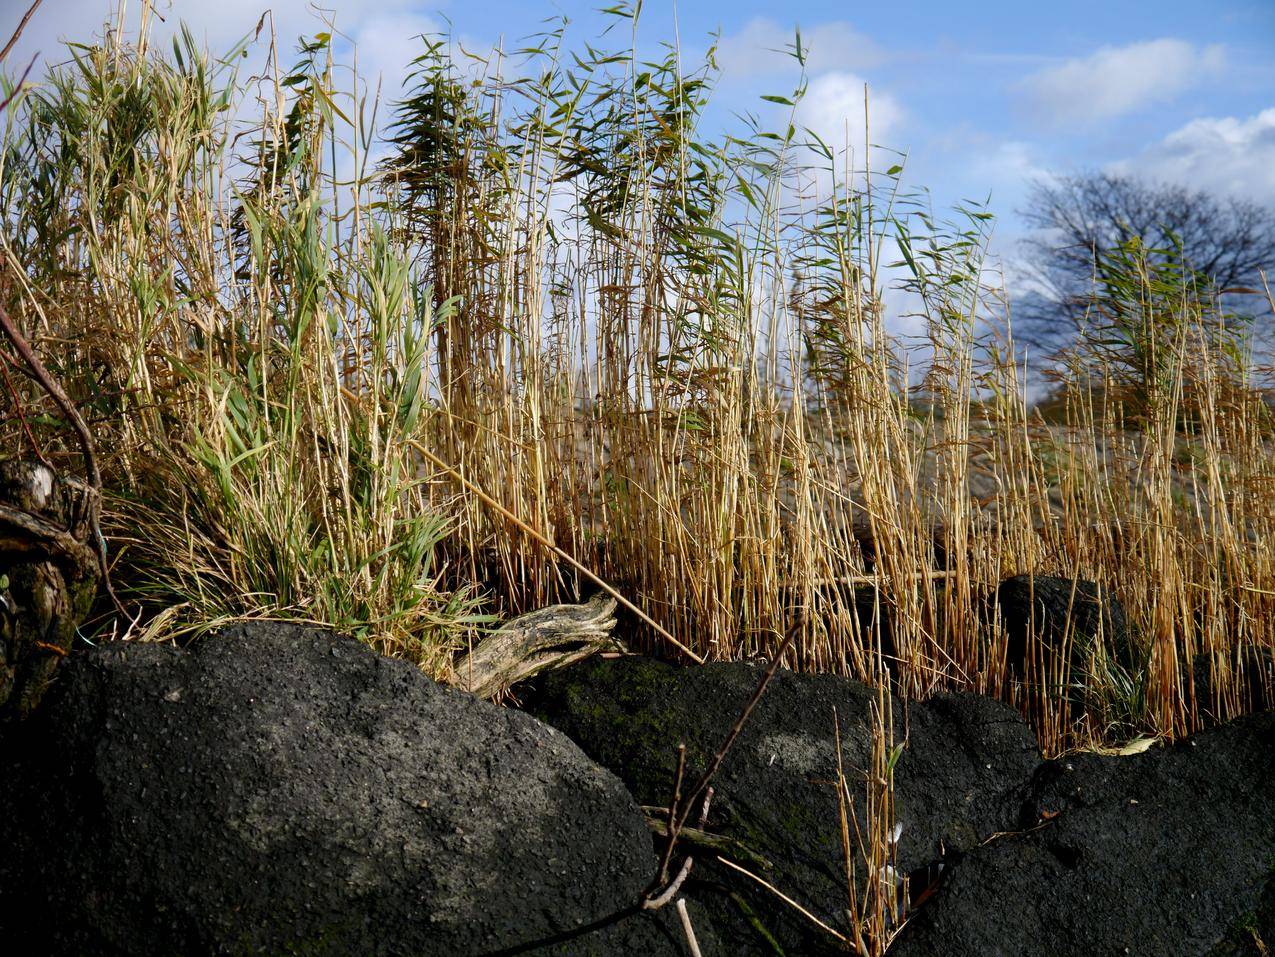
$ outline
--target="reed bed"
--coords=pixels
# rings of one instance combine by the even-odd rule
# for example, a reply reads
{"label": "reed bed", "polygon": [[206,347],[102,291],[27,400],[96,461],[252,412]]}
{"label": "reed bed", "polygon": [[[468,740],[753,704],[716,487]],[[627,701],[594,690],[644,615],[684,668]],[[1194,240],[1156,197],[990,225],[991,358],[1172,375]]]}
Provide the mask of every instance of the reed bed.
{"label": "reed bed", "polygon": [[[1015,345],[1007,299],[986,261],[992,214],[977,205],[936,213],[891,152],[823,142],[796,122],[804,84],[778,95],[723,134],[704,120],[716,71],[712,55],[688,67],[676,46],[569,44],[560,24],[513,53],[477,58],[440,38],[423,42],[402,102],[380,105],[320,32],[293,51],[262,33],[243,44],[268,50],[264,75],[239,75],[240,50],[212,59],[184,32],[167,48],[121,39],[117,23],[17,96],[6,124],[0,182],[4,227],[0,296],[97,432],[106,487],[106,532],[117,590],[137,621],[104,618],[98,627],[155,639],[184,635],[236,616],[288,617],[334,624],[446,680],[457,655],[493,620],[592,590],[563,552],[620,591],[657,625],[635,619],[624,635],[634,648],[682,660],[766,656],[798,620],[789,666],[855,676],[911,698],[958,687],[1004,696],[1028,713],[1049,752],[1148,732],[1176,736],[1198,727],[1205,709],[1228,717],[1249,710],[1275,642],[1275,473],[1270,412],[1234,321],[1183,263],[1165,272],[1153,251],[1128,249],[1095,289],[1094,324],[1058,369],[1049,416],[1028,399],[1039,382]],[[978,610],[997,580],[1024,571],[1096,580],[1127,607],[1142,667],[1122,670],[1102,643],[1084,653],[1085,708],[1074,707],[1075,663],[1065,648],[1014,681]],[[74,463],[72,440],[38,389],[5,364],[4,446]],[[1210,702],[1197,700],[1190,670],[1198,655],[1212,676]],[[900,310],[925,327],[921,343],[894,334]],[[613,36],[638,35],[634,11],[619,6]]]}

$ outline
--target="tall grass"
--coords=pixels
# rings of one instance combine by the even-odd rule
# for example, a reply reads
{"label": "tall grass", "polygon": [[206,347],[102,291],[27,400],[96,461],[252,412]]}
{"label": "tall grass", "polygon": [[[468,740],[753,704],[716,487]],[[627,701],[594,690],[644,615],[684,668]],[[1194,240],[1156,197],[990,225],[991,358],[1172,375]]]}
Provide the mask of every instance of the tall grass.
{"label": "tall grass", "polygon": [[[211,62],[185,33],[165,52],[117,38],[79,47],[21,100],[5,132],[0,204],[5,219],[3,298],[102,435],[114,570],[149,635],[167,635],[243,614],[297,617],[346,627],[443,677],[486,619],[578,596],[589,588],[545,540],[610,581],[682,644],[713,660],[767,654],[794,620],[804,621],[789,664],[859,677],[910,696],[963,687],[1005,696],[1030,715],[1048,750],[1149,730],[1172,735],[1247,710],[1275,636],[1271,424],[1246,358],[1214,330],[1224,322],[1206,288],[1165,282],[1135,250],[1107,276],[1094,312],[1120,307],[1131,342],[1083,339],[1050,423],[1031,407],[1002,292],[986,278],[990,213],[976,206],[936,215],[892,154],[824,142],[796,123],[804,85],[769,98],[774,129],[751,115],[720,136],[704,120],[715,74],[712,56],[688,69],[677,48],[568,46],[558,27],[512,57],[463,55],[442,39],[424,42],[405,97],[386,115],[333,60],[327,33],[306,42],[288,67],[271,44],[265,78],[236,76],[237,53]],[[1003,575],[1031,571],[1098,580],[1127,605],[1141,668],[1120,669],[1108,644],[1047,656],[1018,681],[1006,666],[1004,641],[982,623],[981,600]],[[9,396],[57,455],[60,423],[20,381]],[[925,326],[922,349],[892,334],[899,302]],[[1197,700],[1189,668],[1199,654],[1213,676],[1209,701]],[[660,633],[634,625],[634,645],[678,657]],[[23,442],[16,413],[2,421],[9,449]],[[622,6],[612,16],[636,37],[634,12]]]}

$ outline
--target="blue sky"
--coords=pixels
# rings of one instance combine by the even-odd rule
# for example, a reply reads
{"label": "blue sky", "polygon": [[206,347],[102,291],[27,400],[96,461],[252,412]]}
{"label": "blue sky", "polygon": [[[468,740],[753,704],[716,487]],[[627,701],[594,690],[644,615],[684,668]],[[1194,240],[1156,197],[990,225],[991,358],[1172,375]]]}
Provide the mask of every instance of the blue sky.
{"label": "blue sky", "polygon": [[[937,205],[989,195],[999,219],[997,249],[1009,256],[1021,231],[1015,212],[1031,179],[1056,171],[1114,168],[1275,203],[1275,2],[1268,0],[1221,2],[979,2],[841,3],[795,0],[785,3],[647,0],[639,28],[643,44],[679,38],[688,61],[704,50],[711,34],[720,34],[723,74],[716,99],[723,123],[733,111],[760,108],[759,93],[787,93],[796,78],[791,61],[770,51],[789,43],[798,24],[810,50],[810,88],[801,119],[830,134],[861,127],[862,86],[866,81],[872,94],[875,141],[909,152],[908,182],[931,189]],[[539,28],[546,17],[564,14],[572,20],[571,36],[588,40],[598,32],[600,2],[485,0],[435,3],[412,0],[324,0],[339,29],[357,43],[363,68],[397,78],[417,47],[413,37],[448,23],[470,45],[489,48],[503,38],[506,46]],[[226,48],[270,6],[280,35],[290,37],[323,29],[307,0],[160,0],[158,8],[170,25],[185,19],[215,52]],[[96,30],[118,0],[46,0],[12,59],[55,53],[58,37],[81,39]],[[5,35],[27,3],[21,0],[0,18]],[[141,0],[128,0],[133,19]]]}

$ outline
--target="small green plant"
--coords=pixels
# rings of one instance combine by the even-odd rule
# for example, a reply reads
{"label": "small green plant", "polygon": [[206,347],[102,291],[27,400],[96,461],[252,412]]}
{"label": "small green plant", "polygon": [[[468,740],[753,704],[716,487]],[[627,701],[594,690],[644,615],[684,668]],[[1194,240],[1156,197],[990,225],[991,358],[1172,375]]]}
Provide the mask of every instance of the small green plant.
{"label": "small green plant", "polygon": [[1192,385],[1181,381],[1185,355],[1203,346],[1230,380],[1239,380],[1244,367],[1245,321],[1221,311],[1217,290],[1205,275],[1195,270],[1185,259],[1180,241],[1169,235],[1170,247],[1151,249],[1135,237],[1095,254],[1095,281],[1086,318],[1072,353],[1072,375],[1081,380],[1102,382],[1116,393],[1111,397],[1121,404],[1127,420],[1141,422],[1173,400],[1173,392]]}

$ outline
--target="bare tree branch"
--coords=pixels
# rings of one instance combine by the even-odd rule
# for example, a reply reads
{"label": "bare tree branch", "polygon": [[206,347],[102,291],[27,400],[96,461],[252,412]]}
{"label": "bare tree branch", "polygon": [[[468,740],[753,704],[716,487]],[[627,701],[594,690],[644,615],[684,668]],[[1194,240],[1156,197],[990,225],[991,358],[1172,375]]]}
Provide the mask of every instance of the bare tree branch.
{"label": "bare tree branch", "polygon": [[1132,177],[1106,173],[1084,173],[1035,183],[1021,214],[1037,234],[1024,243],[1029,259],[1025,277],[1035,289],[1016,303],[1015,332],[1021,342],[1052,350],[1068,345],[1091,302],[1096,261],[1122,244],[1138,238],[1148,250],[1171,249],[1180,243],[1183,260],[1190,268],[1207,277],[1220,293],[1231,293],[1227,305],[1243,315],[1249,307],[1233,291],[1257,286],[1260,271],[1275,269],[1275,211],[1248,199],[1220,197],[1179,185],[1147,183]]}
{"label": "bare tree branch", "polygon": [[104,538],[100,529],[100,516],[102,481],[92,437],[85,421],[58,381],[50,374],[4,308],[0,306],[0,329],[26,364],[36,382],[51,397],[71,423],[80,444],[88,480],[93,492],[90,508],[90,531],[103,585],[113,604],[122,613],[124,609],[111,584]]}

